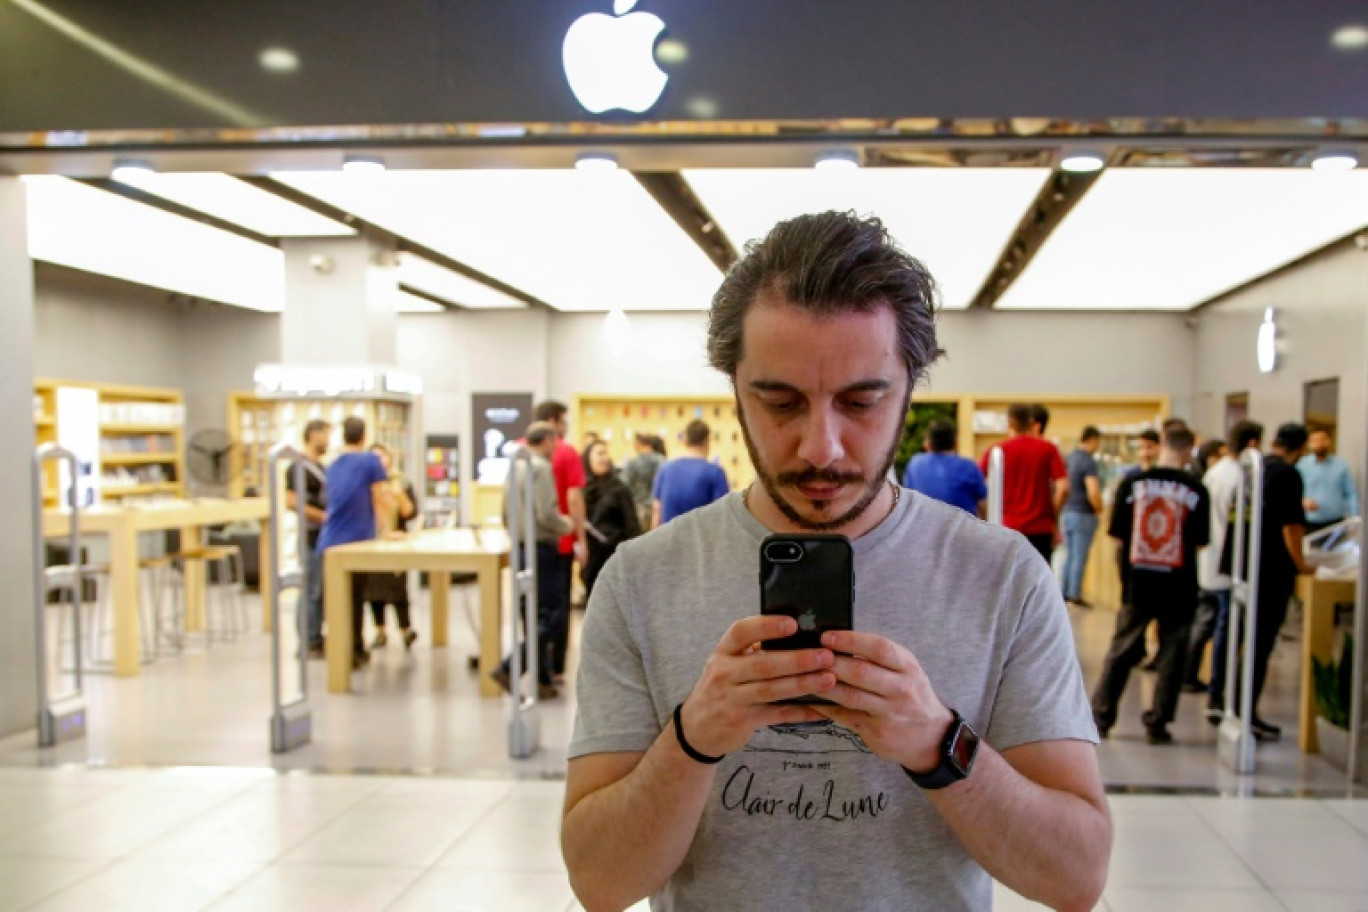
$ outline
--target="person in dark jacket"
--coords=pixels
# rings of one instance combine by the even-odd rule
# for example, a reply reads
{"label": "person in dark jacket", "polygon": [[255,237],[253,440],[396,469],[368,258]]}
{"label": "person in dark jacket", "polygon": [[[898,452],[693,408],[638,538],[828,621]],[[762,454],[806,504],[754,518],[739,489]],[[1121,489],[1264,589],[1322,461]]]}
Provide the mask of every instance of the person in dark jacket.
{"label": "person in dark jacket", "polygon": [[640,534],[641,528],[632,492],[615,472],[605,442],[597,441],[585,448],[583,458],[587,482],[585,493],[589,556],[581,576],[586,592],[586,604],[598,574],[621,543]]}

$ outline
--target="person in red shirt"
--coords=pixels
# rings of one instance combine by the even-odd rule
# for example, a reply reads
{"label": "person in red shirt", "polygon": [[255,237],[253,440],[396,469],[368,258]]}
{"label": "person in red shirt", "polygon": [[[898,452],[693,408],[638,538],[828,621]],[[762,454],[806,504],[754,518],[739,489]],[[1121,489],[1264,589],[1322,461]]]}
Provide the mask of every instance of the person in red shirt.
{"label": "person in red shirt", "polygon": [[[1008,408],[1009,438],[1000,445],[1004,453],[1002,505],[1004,525],[1023,534],[1049,564],[1054,549],[1057,517],[1068,491],[1067,471],[1057,448],[1054,444],[1034,434],[1032,407],[1022,404],[1014,404]],[[980,468],[987,474],[988,453],[980,461]]]}
{"label": "person in red shirt", "polygon": [[549,422],[556,431],[558,439],[551,461],[560,512],[570,516],[575,528],[559,541],[560,566],[556,581],[564,587],[563,605],[567,606],[562,616],[547,619],[552,641],[548,653],[552,662],[552,673],[556,679],[563,678],[568,647],[570,594],[572,583],[572,564],[576,559],[584,567],[588,555],[584,490],[586,482],[582,459],[578,451],[566,441],[568,430],[566,405],[553,399],[536,405],[533,420]]}

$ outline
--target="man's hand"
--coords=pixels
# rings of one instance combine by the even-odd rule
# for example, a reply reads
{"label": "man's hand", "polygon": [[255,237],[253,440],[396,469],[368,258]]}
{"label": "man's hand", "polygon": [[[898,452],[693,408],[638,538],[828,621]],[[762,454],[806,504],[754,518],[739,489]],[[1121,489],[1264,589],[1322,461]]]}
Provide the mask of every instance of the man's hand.
{"label": "man's hand", "polygon": [[787,616],[757,616],[739,620],[730,627],[709,660],[682,710],[686,739],[696,750],[714,757],[743,748],[756,730],[770,725],[822,721],[823,716],[811,706],[787,704],[776,705],[775,701],[824,692],[838,683],[831,669],[835,656],[827,649],[764,651],[760,642],[780,638],[797,633],[797,621]]}
{"label": "man's hand", "polygon": [[577,540],[573,546],[573,559],[583,567],[587,566],[588,554],[587,542],[583,540]]}
{"label": "man's hand", "polygon": [[823,634],[823,644],[838,653],[833,670],[839,683],[821,694],[838,705],[816,705],[816,711],[860,736],[875,754],[920,774],[938,766],[940,746],[954,716],[935,694],[930,681],[911,652],[883,636],[849,631],[836,631]]}

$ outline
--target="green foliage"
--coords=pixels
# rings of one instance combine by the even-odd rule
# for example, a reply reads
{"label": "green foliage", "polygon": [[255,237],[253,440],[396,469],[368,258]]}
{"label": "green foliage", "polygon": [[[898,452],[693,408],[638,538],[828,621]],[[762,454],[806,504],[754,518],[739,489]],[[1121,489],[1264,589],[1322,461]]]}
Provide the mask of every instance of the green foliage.
{"label": "green foliage", "polygon": [[1315,698],[1320,713],[1331,725],[1348,730],[1352,697],[1351,686],[1353,651],[1353,636],[1345,636],[1339,662],[1324,662],[1312,656]]}
{"label": "green foliage", "polygon": [[[957,419],[957,406],[953,403],[923,403],[913,402],[906,417],[903,436],[899,445],[894,464],[898,479],[901,480],[906,465],[917,453],[922,452],[927,429],[932,421],[938,418],[944,418],[953,421]],[[972,457],[973,454],[960,454]]]}

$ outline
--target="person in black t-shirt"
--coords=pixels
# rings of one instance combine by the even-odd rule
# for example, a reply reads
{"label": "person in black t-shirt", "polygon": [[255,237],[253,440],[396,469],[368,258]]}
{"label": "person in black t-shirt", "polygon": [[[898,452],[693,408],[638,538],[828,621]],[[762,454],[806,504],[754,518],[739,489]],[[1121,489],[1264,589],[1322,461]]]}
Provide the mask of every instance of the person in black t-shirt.
{"label": "person in black t-shirt", "polygon": [[1259,700],[1266,680],[1269,660],[1286,617],[1288,604],[1294,590],[1297,575],[1311,573],[1305,564],[1303,546],[1306,521],[1303,505],[1304,483],[1295,465],[1306,450],[1308,434],[1304,426],[1293,422],[1279,426],[1272,445],[1272,452],[1264,461],[1263,507],[1255,641],[1252,729],[1258,740],[1278,740],[1281,728],[1262,719],[1258,713]]}
{"label": "person in black t-shirt", "polygon": [[[311,658],[323,658],[322,609],[323,575],[322,558],[317,548],[320,532],[326,517],[327,503],[326,472],[321,462],[327,450],[331,429],[327,422],[316,419],[308,422],[304,431],[304,468],[307,560],[306,625],[306,639]],[[293,466],[286,470],[286,502],[289,510],[294,511],[297,507]]]}
{"label": "person in black t-shirt", "polygon": [[1173,720],[1180,692],[1189,630],[1196,608],[1198,595],[1197,551],[1209,541],[1209,496],[1204,486],[1185,471],[1195,439],[1187,427],[1174,427],[1166,431],[1158,464],[1124,479],[1117,491],[1109,532],[1129,557],[1131,598],[1118,615],[1116,628],[1092,702],[1095,720],[1100,736],[1105,737],[1116,720],[1117,707],[1133,667],[1144,657],[1146,628],[1152,620],[1158,624],[1160,642],[1154,703],[1143,719],[1150,744],[1164,744],[1173,741],[1166,725]]}

